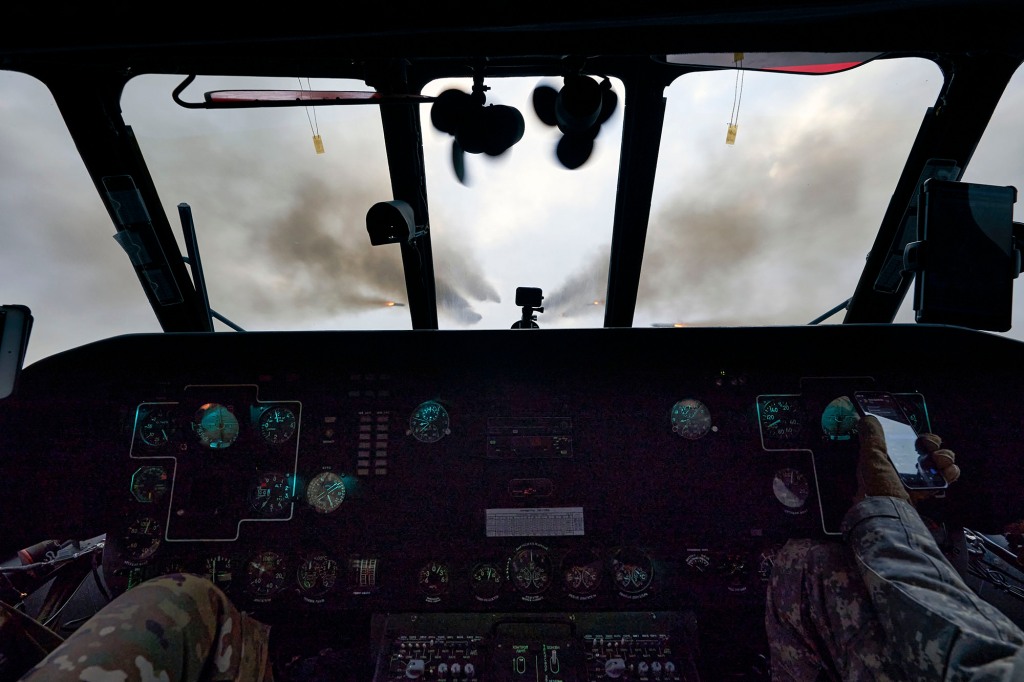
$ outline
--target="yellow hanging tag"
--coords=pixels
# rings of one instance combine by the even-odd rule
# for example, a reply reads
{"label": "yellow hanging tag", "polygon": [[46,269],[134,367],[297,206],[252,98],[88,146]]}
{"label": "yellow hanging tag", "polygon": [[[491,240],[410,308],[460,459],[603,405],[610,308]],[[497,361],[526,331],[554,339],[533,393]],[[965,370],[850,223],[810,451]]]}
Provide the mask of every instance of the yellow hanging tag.
{"label": "yellow hanging tag", "polygon": [[734,52],[734,62],[739,63],[737,62],[742,62],[744,58],[744,53],[740,52]]}
{"label": "yellow hanging tag", "polygon": [[734,145],[736,137],[738,125],[734,124],[729,124],[727,133],[726,142],[727,145]]}
{"label": "yellow hanging tag", "polygon": [[313,142],[316,154],[324,154],[325,152],[324,146],[320,134],[313,135]]}

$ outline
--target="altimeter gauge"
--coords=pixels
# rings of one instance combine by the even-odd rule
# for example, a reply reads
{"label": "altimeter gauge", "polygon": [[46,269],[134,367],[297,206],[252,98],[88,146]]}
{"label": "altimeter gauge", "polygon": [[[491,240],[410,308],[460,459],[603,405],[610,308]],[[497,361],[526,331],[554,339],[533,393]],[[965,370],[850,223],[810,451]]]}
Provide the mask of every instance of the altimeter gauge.
{"label": "altimeter gauge", "polygon": [[432,400],[421,403],[413,412],[410,417],[408,433],[421,442],[428,443],[434,443],[450,433],[450,422],[449,415],[445,407],[437,401]]}
{"label": "altimeter gauge", "polygon": [[201,443],[213,449],[225,449],[235,442],[240,432],[240,424],[234,413],[226,406],[216,403],[205,403],[197,410],[192,423],[193,430]]}
{"label": "altimeter gauge", "polygon": [[265,517],[281,516],[288,510],[293,500],[293,494],[291,477],[279,472],[265,472],[258,477],[256,482],[250,490],[249,497],[250,508],[260,516]]}

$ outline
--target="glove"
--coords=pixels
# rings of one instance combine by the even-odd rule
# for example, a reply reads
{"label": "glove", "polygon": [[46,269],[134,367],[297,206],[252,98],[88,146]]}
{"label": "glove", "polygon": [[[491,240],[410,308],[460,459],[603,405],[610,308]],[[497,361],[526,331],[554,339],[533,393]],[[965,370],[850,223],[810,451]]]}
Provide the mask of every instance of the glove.
{"label": "glove", "polygon": [[[932,496],[932,492],[908,492],[902,483],[895,469],[889,460],[882,428],[876,417],[869,415],[859,419],[858,430],[860,442],[860,456],[857,469],[858,487],[855,501],[859,501],[868,496],[886,496],[899,498],[911,503]],[[920,452],[928,454],[934,465],[948,483],[954,483],[960,476],[960,469],[955,463],[955,454],[950,450],[941,447],[942,439],[933,433],[920,434],[915,444]]]}

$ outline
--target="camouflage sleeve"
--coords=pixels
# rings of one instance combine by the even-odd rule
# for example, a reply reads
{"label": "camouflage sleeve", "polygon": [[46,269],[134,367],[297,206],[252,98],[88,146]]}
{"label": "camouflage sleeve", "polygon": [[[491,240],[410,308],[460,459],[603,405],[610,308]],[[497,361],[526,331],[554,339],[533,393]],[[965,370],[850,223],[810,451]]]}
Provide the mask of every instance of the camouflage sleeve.
{"label": "camouflage sleeve", "polygon": [[173,574],[148,581],[126,592],[105,607],[23,677],[22,681],[43,682],[86,680],[92,682],[164,681],[221,681],[272,682],[268,664],[269,627],[238,611],[221,591],[205,579],[190,574]]}
{"label": "camouflage sleeve", "polygon": [[843,530],[878,617],[890,642],[892,655],[901,661],[909,679],[926,681],[941,680],[968,680],[972,682],[1024,682],[1024,633],[1003,614],[969,589],[953,566],[947,561],[915,509],[905,501],[889,497],[868,497],[850,510],[844,519]]}

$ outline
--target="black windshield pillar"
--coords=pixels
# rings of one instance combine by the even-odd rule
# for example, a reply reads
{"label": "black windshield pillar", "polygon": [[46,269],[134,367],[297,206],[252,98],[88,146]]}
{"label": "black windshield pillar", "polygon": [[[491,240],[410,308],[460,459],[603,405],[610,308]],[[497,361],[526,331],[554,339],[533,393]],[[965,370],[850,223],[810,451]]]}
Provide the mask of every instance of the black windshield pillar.
{"label": "black windshield pillar", "polygon": [[387,103],[380,105],[382,123],[394,199],[407,202],[413,208],[416,227],[424,233],[412,242],[402,240],[401,249],[411,320],[414,329],[438,329],[435,286],[426,191],[423,151],[418,104]]}
{"label": "black windshield pillar", "polygon": [[624,77],[625,93],[624,119],[610,260],[604,327],[628,327],[632,326],[642,265],[666,103],[664,95],[665,81],[657,76]]}

